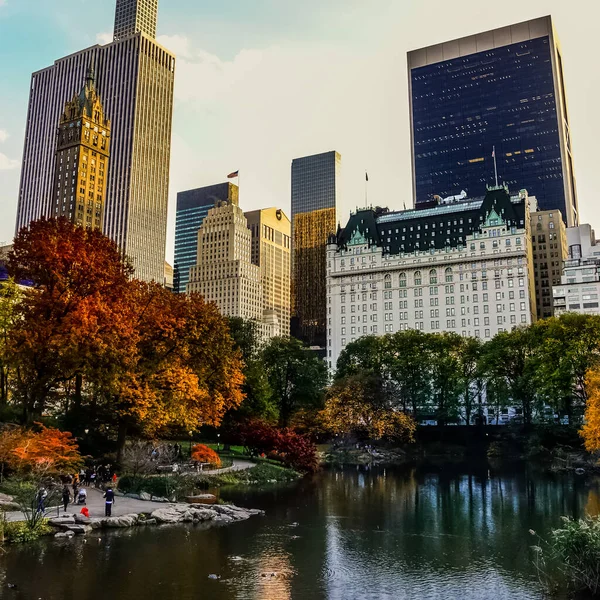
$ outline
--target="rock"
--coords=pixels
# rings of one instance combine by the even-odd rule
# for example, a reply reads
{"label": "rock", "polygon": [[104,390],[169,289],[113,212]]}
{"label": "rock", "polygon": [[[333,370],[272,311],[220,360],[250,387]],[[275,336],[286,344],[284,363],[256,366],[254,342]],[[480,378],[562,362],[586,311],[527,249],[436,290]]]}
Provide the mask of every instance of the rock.
{"label": "rock", "polygon": [[0,510],[7,511],[20,510],[20,505],[17,503],[12,501],[0,500]]}
{"label": "rock", "polygon": [[67,530],[69,531],[64,532],[66,537],[69,538],[71,538],[75,536],[75,533],[73,531]]}
{"label": "rock", "polygon": [[191,496],[186,497],[186,502],[189,504],[204,504],[211,505],[216,503],[216,496],[212,494],[201,494],[197,495]]}
{"label": "rock", "polygon": [[104,518],[102,521],[102,526],[109,528],[123,528],[132,527],[137,524],[138,518],[138,514],[129,514],[127,515],[111,517]]}
{"label": "rock", "polygon": [[150,501],[152,498],[151,494],[150,494],[146,492],[141,492],[139,496],[139,499],[145,501]]}
{"label": "rock", "polygon": [[3,493],[0,493],[0,502],[11,502],[14,500],[13,496],[8,495]]}
{"label": "rock", "polygon": [[168,503],[170,502],[170,500],[166,498],[162,497],[156,497],[152,496],[151,499],[153,502]]}
{"label": "rock", "polygon": [[77,525],[67,525],[67,532],[72,532],[77,535],[84,535],[88,533],[91,529],[91,526],[83,525],[79,525],[75,524]]}
{"label": "rock", "polygon": [[61,532],[63,531],[55,533],[54,537],[57,538],[66,538],[68,537],[66,532]]}
{"label": "rock", "polygon": [[579,475],[583,475],[585,474],[585,470],[582,468],[576,468],[575,471],[576,474]]}
{"label": "rock", "polygon": [[157,520],[154,518],[148,518],[150,519],[146,519],[140,520],[138,521],[138,525],[155,525],[157,524]]}
{"label": "rock", "polygon": [[180,522],[180,518],[181,516],[179,512],[173,508],[169,507],[158,509],[151,513],[151,518],[155,519],[159,523],[175,523]]}
{"label": "rock", "polygon": [[140,494],[130,493],[128,493],[124,495],[125,498],[129,498],[133,499],[138,500],[142,499]]}
{"label": "rock", "polygon": [[215,574],[210,574],[208,577],[209,579],[214,580],[219,580],[220,578],[220,576]]}
{"label": "rock", "polygon": [[81,514],[75,514],[74,519],[75,523],[81,525],[91,525],[91,519]]}
{"label": "rock", "polygon": [[75,518],[70,515],[66,516],[57,517],[49,519],[48,523],[55,527],[62,527],[66,525],[75,525]]}

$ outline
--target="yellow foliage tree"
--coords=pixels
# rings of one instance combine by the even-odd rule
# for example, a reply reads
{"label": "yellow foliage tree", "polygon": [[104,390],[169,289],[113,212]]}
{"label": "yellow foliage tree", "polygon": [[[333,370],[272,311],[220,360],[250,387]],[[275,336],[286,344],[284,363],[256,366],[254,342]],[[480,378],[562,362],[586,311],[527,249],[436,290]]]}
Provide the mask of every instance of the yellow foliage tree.
{"label": "yellow foliage tree", "polygon": [[586,449],[590,452],[596,452],[600,450],[600,370],[590,370],[587,375],[585,384],[587,397],[585,416],[585,423],[580,433],[584,440]]}

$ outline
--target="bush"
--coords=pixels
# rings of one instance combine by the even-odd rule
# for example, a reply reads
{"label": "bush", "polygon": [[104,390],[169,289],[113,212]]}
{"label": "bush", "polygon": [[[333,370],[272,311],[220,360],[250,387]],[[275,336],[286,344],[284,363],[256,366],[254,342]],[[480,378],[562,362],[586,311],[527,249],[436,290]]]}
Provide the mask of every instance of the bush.
{"label": "bush", "polygon": [[307,436],[299,434],[289,429],[278,430],[269,424],[259,421],[255,421],[242,426],[240,430],[241,441],[251,456],[265,455],[280,461],[287,467],[303,472],[315,472],[318,467],[317,450],[315,445]]}
{"label": "bush", "polygon": [[213,450],[207,446],[202,444],[197,444],[193,446],[191,454],[191,459],[196,462],[201,463],[209,463],[217,468],[221,466],[221,460],[217,453]]}
{"label": "bush", "polygon": [[[592,517],[588,516],[583,519],[576,520],[563,516],[563,527],[552,530],[549,542],[540,540],[541,544],[533,548],[536,553],[536,559],[535,563],[542,582],[549,588],[556,587],[558,583],[553,574],[554,570],[551,565],[557,563],[560,570],[566,577],[568,584],[578,590],[584,590],[595,596],[600,593],[600,571],[598,567],[600,563],[600,516]],[[544,555],[543,545],[548,549],[548,556]]]}
{"label": "bush", "polygon": [[4,525],[4,538],[7,543],[23,543],[37,540],[41,536],[51,534],[53,531],[52,527],[48,525],[47,520],[40,520],[31,528],[29,524],[23,521],[15,522],[6,522]]}

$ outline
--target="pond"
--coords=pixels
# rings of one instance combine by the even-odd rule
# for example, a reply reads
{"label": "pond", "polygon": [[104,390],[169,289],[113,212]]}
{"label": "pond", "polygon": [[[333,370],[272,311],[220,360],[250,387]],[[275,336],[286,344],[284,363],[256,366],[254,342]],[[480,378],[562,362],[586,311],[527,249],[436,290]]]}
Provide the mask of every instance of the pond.
{"label": "pond", "polygon": [[527,531],[531,528],[542,534],[559,525],[561,515],[577,516],[600,511],[600,486],[598,480],[568,475],[550,475],[515,466],[498,469],[485,465],[454,465],[367,469],[363,467],[327,471],[292,485],[222,490],[221,498],[245,506],[266,509],[266,517],[217,528],[174,526],[139,528],[111,533],[101,532],[71,541],[48,539],[32,545],[10,547],[0,559],[0,598],[58,600],[79,599],[274,600],[295,599],[362,600],[423,599],[466,600],[488,598],[507,600],[542,599],[529,548],[535,541]]}

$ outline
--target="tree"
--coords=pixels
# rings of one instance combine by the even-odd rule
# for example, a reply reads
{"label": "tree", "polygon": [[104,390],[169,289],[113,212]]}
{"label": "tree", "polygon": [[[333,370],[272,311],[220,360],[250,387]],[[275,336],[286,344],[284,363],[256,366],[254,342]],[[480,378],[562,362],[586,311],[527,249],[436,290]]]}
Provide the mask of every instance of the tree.
{"label": "tree", "polygon": [[262,351],[262,358],[273,399],[278,409],[279,415],[279,422],[282,427],[287,427],[294,412],[302,407],[319,405],[322,400],[328,377],[325,362],[295,338],[279,338],[272,338]]}
{"label": "tree", "polygon": [[530,328],[520,327],[508,332],[503,332],[498,334],[485,345],[483,358],[486,372],[489,378],[496,381],[499,386],[499,380],[505,383],[506,387],[513,402],[521,404],[525,424],[531,424],[536,400],[535,360],[534,362],[535,339]]}
{"label": "tree", "polygon": [[242,359],[246,363],[256,358],[260,348],[261,343],[259,325],[257,321],[240,317],[227,317],[230,334],[233,341],[234,347],[238,349],[241,353]]}
{"label": "tree", "polygon": [[86,370],[110,345],[107,341],[117,320],[111,307],[114,300],[122,295],[128,284],[132,271],[131,265],[123,259],[116,245],[98,231],[76,227],[64,218],[33,222],[16,236],[8,262],[9,273],[16,279],[33,281],[34,289],[25,292],[17,315],[19,326],[11,329],[8,345],[13,367],[15,396],[21,404],[25,420],[30,423],[43,413],[48,403],[65,390],[70,382],[74,382],[75,406],[80,406],[83,376]]}
{"label": "tree", "polygon": [[22,475],[32,475],[37,479],[69,473],[78,472],[83,464],[83,460],[79,452],[78,444],[70,432],[64,432],[54,428],[49,428],[37,423],[38,431],[22,430],[8,459],[8,466],[14,471]]}
{"label": "tree", "polygon": [[440,334],[429,337],[431,356],[430,364],[431,374],[432,397],[438,424],[444,425],[449,421],[456,421],[459,413],[460,383],[461,368],[460,359],[460,349],[462,345],[462,339],[457,333],[445,332]]}
{"label": "tree", "polygon": [[[483,379],[480,366],[483,345],[478,338],[461,338],[458,347],[458,356],[460,368],[460,378],[462,389],[462,403],[465,413],[466,424],[470,426],[476,398],[478,398],[481,410],[481,398],[483,390]],[[478,416],[482,417],[482,413]]]}
{"label": "tree", "polygon": [[394,410],[392,399],[380,377],[364,370],[335,381],[328,391],[324,409],[321,412],[321,418],[324,428],[333,434],[373,440],[379,440],[385,437],[400,443],[414,441],[415,421],[402,412]]}
{"label": "tree", "polygon": [[336,378],[341,378],[361,372],[369,372],[377,375],[383,377],[388,368],[385,351],[386,338],[378,336],[363,336],[347,345],[341,352],[337,362]]}
{"label": "tree", "polygon": [[191,457],[192,461],[200,463],[208,463],[218,468],[221,464],[221,460],[217,453],[213,450],[207,446],[202,444],[197,444],[192,447]]}
{"label": "tree", "polygon": [[535,371],[538,391],[547,404],[566,415],[571,423],[575,406],[585,406],[587,398],[585,379],[588,371],[596,365],[600,357],[600,316],[568,313],[559,317],[540,321],[532,326],[531,331],[535,338]]}
{"label": "tree", "polygon": [[596,368],[589,372],[586,379],[586,389],[587,401],[585,413],[585,421],[580,433],[584,441],[586,450],[591,453],[600,451],[600,370]]}
{"label": "tree", "polygon": [[19,306],[23,295],[19,287],[12,278],[11,278],[1,284],[0,291],[0,404],[4,405],[8,402],[9,396],[10,356],[10,349],[9,340],[14,328],[19,322]]}

